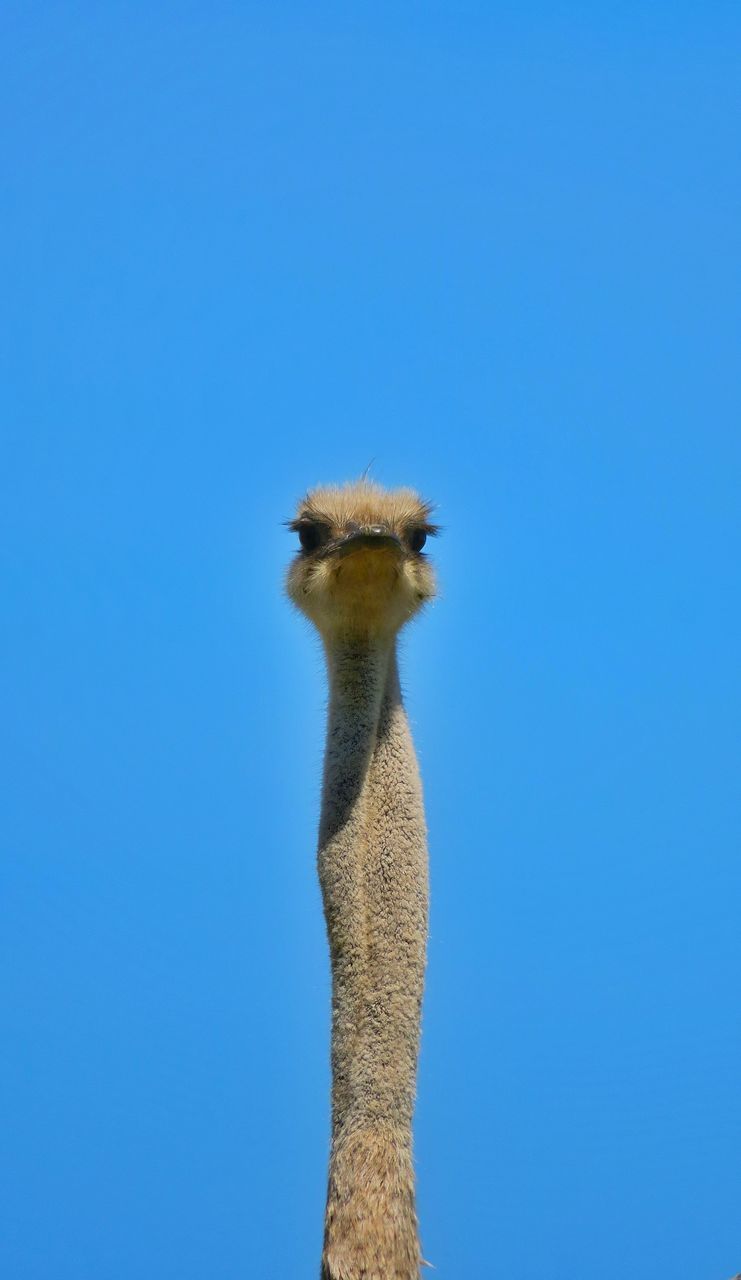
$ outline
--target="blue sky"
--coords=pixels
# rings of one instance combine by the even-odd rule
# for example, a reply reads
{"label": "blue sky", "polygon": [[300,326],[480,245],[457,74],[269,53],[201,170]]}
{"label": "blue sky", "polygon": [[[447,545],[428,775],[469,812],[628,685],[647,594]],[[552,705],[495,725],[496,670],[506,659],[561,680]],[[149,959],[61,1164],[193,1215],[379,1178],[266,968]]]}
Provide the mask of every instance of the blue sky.
{"label": "blue sky", "polygon": [[432,925],[416,1134],[423,1246],[441,1278],[724,1280],[740,1268],[739,649],[739,9],[729,4],[225,4],[5,4],[0,35],[3,313],[0,486],[5,614],[0,656],[5,731],[0,927],[4,957],[0,1273],[15,1280],[281,1280],[318,1273],[328,1130],[328,965],[314,861],[325,695],[319,646],[280,594],[292,538],[280,524],[308,485],[355,476],[370,462],[382,484],[411,483],[438,503],[441,599],[403,640],[403,675],[426,786],[432,865]]}

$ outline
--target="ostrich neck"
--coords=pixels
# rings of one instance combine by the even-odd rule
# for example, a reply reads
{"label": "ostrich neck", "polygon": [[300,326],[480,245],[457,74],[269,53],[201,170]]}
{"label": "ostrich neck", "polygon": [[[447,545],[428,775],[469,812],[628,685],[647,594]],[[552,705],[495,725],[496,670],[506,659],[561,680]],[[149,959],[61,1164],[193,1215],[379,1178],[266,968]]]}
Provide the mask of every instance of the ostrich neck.
{"label": "ostrich neck", "polygon": [[318,863],[332,962],[332,1148],[325,1248],[328,1256],[344,1257],[342,1218],[350,1208],[372,1220],[377,1213],[388,1239],[367,1244],[399,1266],[398,1275],[417,1275],[418,1253],[411,1158],[411,1137],[424,972],[428,901],[426,835],[419,771],[400,692],[395,644],[347,643],[327,649],[330,694]]}

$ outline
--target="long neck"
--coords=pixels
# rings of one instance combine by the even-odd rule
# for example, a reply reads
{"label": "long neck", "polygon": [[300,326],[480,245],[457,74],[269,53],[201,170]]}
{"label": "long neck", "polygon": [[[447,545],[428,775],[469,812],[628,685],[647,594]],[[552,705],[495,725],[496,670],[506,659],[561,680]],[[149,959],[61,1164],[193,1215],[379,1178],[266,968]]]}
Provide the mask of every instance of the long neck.
{"label": "long neck", "polygon": [[330,696],[319,851],[319,868],[331,954],[333,987],[332,1052],[332,1145],[325,1236],[324,1275],[330,1279],[377,1273],[409,1280],[418,1277],[420,1260],[414,1199],[411,1137],[424,972],[428,901],[426,833],[418,768],[400,691],[394,643],[373,644],[357,641],[328,649]]}

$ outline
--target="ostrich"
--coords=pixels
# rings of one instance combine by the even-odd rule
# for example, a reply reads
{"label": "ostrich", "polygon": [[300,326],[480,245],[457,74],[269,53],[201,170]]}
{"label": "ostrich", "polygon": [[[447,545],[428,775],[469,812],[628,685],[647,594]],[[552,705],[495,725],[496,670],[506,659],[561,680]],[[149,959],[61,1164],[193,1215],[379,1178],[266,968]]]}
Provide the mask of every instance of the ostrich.
{"label": "ostrich", "polygon": [[416,1217],[411,1135],[424,974],[428,907],[426,830],[418,766],[401,695],[396,654],[397,633],[435,593],[434,574],[421,548],[437,529],[430,521],[430,506],[409,489],[387,491],[365,480],[353,485],[315,489],[300,504],[290,527],[299,534],[300,548],[287,573],[289,599],[317,626],[325,649],[330,692],[319,839],[318,863],[332,967],[332,1129],[321,1280],[418,1280],[421,1258]]}

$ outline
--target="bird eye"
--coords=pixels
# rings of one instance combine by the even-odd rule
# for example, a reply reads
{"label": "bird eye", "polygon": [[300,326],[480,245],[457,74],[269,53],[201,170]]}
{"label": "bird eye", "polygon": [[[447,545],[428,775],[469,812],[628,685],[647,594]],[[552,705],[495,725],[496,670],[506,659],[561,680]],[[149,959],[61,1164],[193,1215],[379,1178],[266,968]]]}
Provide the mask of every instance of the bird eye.
{"label": "bird eye", "polygon": [[420,528],[415,528],[411,533],[409,539],[411,550],[416,553],[420,553],[426,543],[427,535],[424,529]]}
{"label": "bird eye", "polygon": [[317,523],[311,522],[307,522],[299,527],[298,531],[300,544],[303,551],[307,552],[311,552],[317,549],[325,539],[323,527]]}

